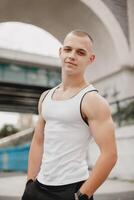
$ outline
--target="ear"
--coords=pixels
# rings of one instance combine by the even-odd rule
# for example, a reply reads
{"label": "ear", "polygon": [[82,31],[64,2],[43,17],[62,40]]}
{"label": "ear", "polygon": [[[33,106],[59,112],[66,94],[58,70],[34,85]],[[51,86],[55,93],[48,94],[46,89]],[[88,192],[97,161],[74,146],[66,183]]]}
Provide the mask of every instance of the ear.
{"label": "ear", "polygon": [[60,47],[59,50],[59,56],[60,56],[62,51],[62,47]]}
{"label": "ear", "polygon": [[90,64],[94,61],[96,57],[95,54],[92,54],[89,59],[89,64]]}

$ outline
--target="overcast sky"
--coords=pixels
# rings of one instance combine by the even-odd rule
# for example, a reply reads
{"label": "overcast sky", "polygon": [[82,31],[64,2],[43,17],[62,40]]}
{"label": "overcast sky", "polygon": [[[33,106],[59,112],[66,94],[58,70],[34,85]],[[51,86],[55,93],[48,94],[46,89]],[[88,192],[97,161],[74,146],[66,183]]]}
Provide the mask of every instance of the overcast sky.
{"label": "overcast sky", "polygon": [[61,45],[59,41],[53,36],[51,34],[40,28],[29,24],[14,22],[8,22],[4,23],[0,23],[0,47],[1,47],[18,50],[34,53],[42,54],[43,55],[58,56],[58,52],[59,48]]}
{"label": "overcast sky", "polygon": [[19,119],[19,114],[17,113],[4,112],[0,112],[0,128],[5,124],[11,124],[16,125],[17,123],[18,117]]}

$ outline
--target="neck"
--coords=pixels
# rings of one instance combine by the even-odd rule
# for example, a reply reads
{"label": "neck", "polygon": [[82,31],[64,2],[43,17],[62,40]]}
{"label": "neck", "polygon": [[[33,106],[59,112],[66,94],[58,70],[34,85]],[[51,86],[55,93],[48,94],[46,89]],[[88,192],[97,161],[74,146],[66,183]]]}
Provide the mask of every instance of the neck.
{"label": "neck", "polygon": [[83,87],[85,85],[89,84],[87,80],[86,81],[84,76],[77,75],[73,76],[75,75],[65,75],[67,76],[63,75],[65,76],[62,75],[62,83],[61,83],[63,90],[65,90],[71,88],[76,88]]}

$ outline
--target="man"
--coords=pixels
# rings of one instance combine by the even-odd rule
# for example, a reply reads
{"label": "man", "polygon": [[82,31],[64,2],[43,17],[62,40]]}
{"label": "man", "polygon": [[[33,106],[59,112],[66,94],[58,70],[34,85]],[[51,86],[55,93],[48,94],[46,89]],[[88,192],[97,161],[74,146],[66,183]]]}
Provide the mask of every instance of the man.
{"label": "man", "polygon": [[[61,46],[59,52],[62,68],[62,79],[61,84],[42,94],[40,98],[38,108],[39,112],[39,116],[30,148],[27,181],[26,187],[23,195],[22,200],[28,200],[32,199],[37,200],[82,200],[93,199],[93,195],[97,189],[106,179],[117,160],[117,154],[114,129],[114,125],[111,116],[110,110],[108,104],[104,98],[100,96],[94,86],[85,79],[84,74],[87,67],[89,65],[95,60],[95,56],[93,52],[93,40],[87,33],[79,30],[75,30],[66,35],[62,48]],[[91,137],[93,137],[100,150],[100,154],[92,170],[91,174],[89,174],[87,161],[86,160],[86,155]]]}

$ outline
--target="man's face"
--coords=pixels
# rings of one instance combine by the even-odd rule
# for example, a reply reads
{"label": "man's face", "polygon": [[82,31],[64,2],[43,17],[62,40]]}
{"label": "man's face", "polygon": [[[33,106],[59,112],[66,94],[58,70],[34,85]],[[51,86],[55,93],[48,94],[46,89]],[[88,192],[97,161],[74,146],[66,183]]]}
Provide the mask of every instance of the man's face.
{"label": "man's face", "polygon": [[88,65],[94,61],[95,56],[92,52],[92,45],[90,39],[86,36],[82,37],[71,34],[70,34],[65,38],[64,43],[62,48],[60,48],[60,57],[62,65],[62,69],[66,72],[70,74],[75,74],[84,73],[87,66]]}

